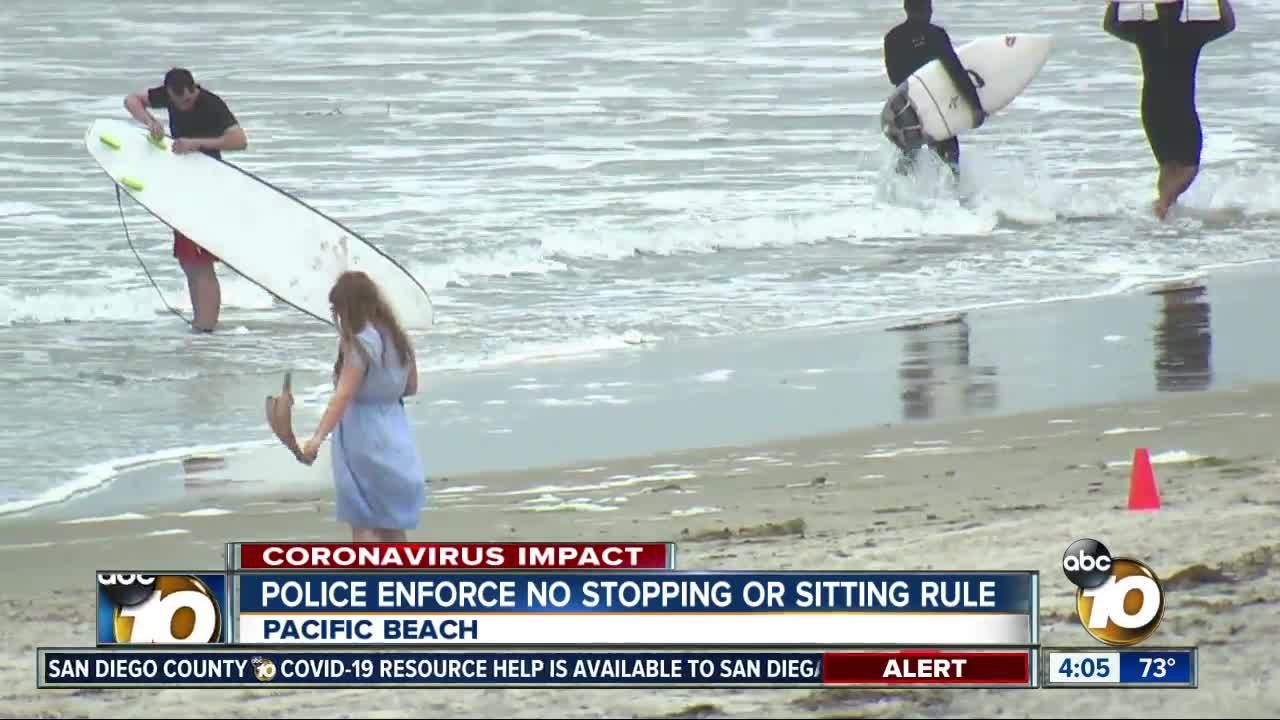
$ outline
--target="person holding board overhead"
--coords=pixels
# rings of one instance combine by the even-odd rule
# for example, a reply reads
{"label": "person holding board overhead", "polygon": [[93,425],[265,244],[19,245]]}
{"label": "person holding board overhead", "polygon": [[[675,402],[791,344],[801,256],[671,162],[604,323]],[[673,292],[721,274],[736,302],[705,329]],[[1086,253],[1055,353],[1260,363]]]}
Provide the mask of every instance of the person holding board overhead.
{"label": "person holding board overhead", "polygon": [[1140,108],[1142,122],[1150,148],[1158,165],[1157,197],[1152,206],[1156,216],[1162,220],[1180,196],[1189,189],[1198,174],[1203,143],[1202,129],[1196,106],[1196,80],[1198,60],[1203,46],[1232,32],[1236,25],[1234,13],[1230,0],[1218,0],[1219,19],[1209,21],[1180,21],[1185,6],[1182,0],[1157,4],[1157,22],[1139,20],[1123,21],[1119,19],[1119,2],[1108,2],[1103,24],[1105,32],[1137,46],[1142,68],[1143,80]]}
{"label": "person holding board overhead", "polygon": [[[957,55],[948,34],[942,27],[932,24],[932,0],[904,0],[905,21],[891,29],[884,37],[884,60],[889,81],[896,87],[907,81],[910,76],[933,60],[940,60],[956,87],[960,90],[974,114],[974,128],[980,127],[985,120],[986,114],[973,82]],[[930,148],[949,165],[954,172],[958,172],[959,158],[959,141],[953,137],[943,142],[931,144]]]}
{"label": "person holding board overhead", "polygon": [[[222,98],[197,83],[189,69],[173,68],[166,73],[162,85],[129,94],[123,104],[134,119],[142,123],[158,138],[165,136],[164,127],[147,108],[164,108],[168,111],[170,135],[174,138],[173,153],[182,154],[199,151],[215,158],[221,158],[221,151],[241,150],[247,148],[247,138],[237,119]],[[212,332],[217,324],[221,301],[220,284],[213,266],[215,256],[175,229],[173,252],[186,276],[194,314],[192,325],[197,331]],[[205,198],[209,202],[218,202],[218,198]]]}

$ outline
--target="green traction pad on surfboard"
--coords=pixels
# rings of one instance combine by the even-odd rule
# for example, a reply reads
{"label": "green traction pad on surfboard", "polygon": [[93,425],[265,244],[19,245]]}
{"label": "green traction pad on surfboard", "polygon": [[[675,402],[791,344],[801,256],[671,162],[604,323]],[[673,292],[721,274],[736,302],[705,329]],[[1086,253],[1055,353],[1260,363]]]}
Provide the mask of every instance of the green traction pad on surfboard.
{"label": "green traction pad on surfboard", "polygon": [[[102,134],[99,138],[102,143],[116,150],[122,149],[119,141],[112,136]],[[158,138],[148,134],[148,139],[151,144],[160,149],[167,149],[163,138]]]}
{"label": "green traction pad on surfboard", "polygon": [[143,188],[143,184],[135,179],[128,177],[120,177],[120,183],[136,191],[141,191]]}

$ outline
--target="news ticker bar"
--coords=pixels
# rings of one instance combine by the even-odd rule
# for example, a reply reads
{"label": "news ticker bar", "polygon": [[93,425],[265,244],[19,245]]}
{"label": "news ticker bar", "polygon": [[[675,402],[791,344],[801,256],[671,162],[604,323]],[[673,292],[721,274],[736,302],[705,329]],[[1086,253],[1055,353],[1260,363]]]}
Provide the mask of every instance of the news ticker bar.
{"label": "news ticker bar", "polygon": [[430,687],[767,687],[812,688],[850,685],[889,688],[930,687],[1037,687],[1037,649],[1003,650],[864,650],[630,651],[410,651],[355,649],[304,651],[289,649],[226,649],[191,651],[176,649],[134,650],[94,648],[39,648],[38,653],[38,688],[368,687],[373,686]]}
{"label": "news ticker bar", "polygon": [[1033,646],[1038,644],[1038,574],[1029,572],[882,572],[596,571],[570,572],[385,572],[236,574],[163,572],[98,572],[98,645],[216,644],[313,645],[394,644],[509,647],[532,646],[762,647],[901,646]]}
{"label": "news ticker bar", "polygon": [[1055,648],[930,650],[897,648],[800,650],[430,651],[355,648],[312,650],[273,647],[192,651],[179,649],[39,648],[37,686],[43,688],[367,687],[372,686],[435,687],[784,687],[799,688],[841,686],[893,688],[957,687],[1070,688],[1198,687],[1198,648]]}
{"label": "news ticker bar", "polygon": [[1046,687],[1063,688],[1094,687],[1145,687],[1198,688],[1198,649],[1194,647],[1172,648],[1115,648],[1080,647],[1076,648],[1047,648],[1041,651],[1042,673]]}
{"label": "news ticker bar", "polygon": [[491,572],[497,570],[545,571],[602,570],[675,570],[676,544],[667,542],[600,543],[474,542],[465,543],[227,543],[225,552],[227,573],[255,572],[356,571],[397,571],[434,570]]}

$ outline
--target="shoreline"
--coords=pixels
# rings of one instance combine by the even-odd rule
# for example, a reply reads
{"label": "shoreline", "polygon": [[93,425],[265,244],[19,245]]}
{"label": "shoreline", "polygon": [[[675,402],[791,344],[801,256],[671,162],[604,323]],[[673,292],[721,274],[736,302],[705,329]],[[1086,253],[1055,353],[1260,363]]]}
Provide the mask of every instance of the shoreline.
{"label": "shoreline", "polygon": [[[659,718],[710,705],[701,715],[798,717],[839,712],[894,717],[958,717],[997,711],[1041,718],[1059,712],[1062,702],[1112,715],[1138,699],[1160,716],[1200,716],[1232,706],[1250,718],[1280,711],[1262,664],[1280,622],[1274,598],[1280,595],[1280,525],[1280,452],[1272,440],[1280,429],[1280,384],[1164,396],[1153,401],[1103,403],[1075,408],[877,428],[754,445],[662,453],[594,466],[481,474],[437,484],[420,528],[408,534],[411,541],[675,541],[681,569],[792,570],[1039,570],[1043,646],[1089,645],[1072,612],[1074,594],[1056,566],[1065,547],[1078,537],[1093,537],[1152,566],[1170,591],[1165,619],[1150,643],[1201,647],[1200,693],[1171,690],[944,693],[925,689],[891,692],[848,689],[778,691],[492,690],[481,699],[467,690],[407,690],[387,695],[386,715],[490,716],[512,709],[516,716],[543,716],[560,706],[573,718],[615,714]],[[93,627],[92,572],[102,568],[218,569],[225,541],[346,540],[346,529],[334,521],[328,492],[228,508],[226,513],[150,514],[144,519],[66,524],[32,518],[0,527],[0,569],[24,580],[0,602],[6,626],[14,629],[0,673],[12,686],[12,711],[122,717],[144,696],[157,708],[190,706],[192,691],[35,691],[29,660],[35,646],[89,646]],[[199,697],[226,710],[249,699],[262,717],[294,716],[302,708],[328,718],[355,712],[365,694],[354,691],[245,691]],[[1164,507],[1155,513],[1124,511],[1133,448],[1150,447]],[[472,490],[445,493],[464,481]]]}
{"label": "shoreline", "polygon": [[[920,424],[966,417],[998,416],[1116,399],[1147,400],[1166,392],[1238,387],[1280,379],[1266,360],[1267,347],[1245,352],[1244,346],[1266,343],[1266,334],[1253,330],[1257,302],[1280,296],[1270,279],[1280,275],[1280,262],[1227,267],[1198,277],[1204,291],[1153,295],[1159,284],[1144,285],[1124,294],[939,314],[927,319],[963,317],[963,321],[890,331],[910,318],[723,338],[692,339],[477,371],[424,377],[423,393],[409,405],[430,478],[454,477],[696,449],[742,445],[898,424]],[[140,506],[182,507],[298,492],[327,483],[327,451],[315,466],[305,469],[273,442],[263,420],[261,434],[229,452],[160,450],[139,467],[101,468],[100,489],[23,513],[61,518],[133,512]],[[322,408],[313,401],[295,405],[295,424],[308,428]],[[24,515],[0,515],[0,526]]]}

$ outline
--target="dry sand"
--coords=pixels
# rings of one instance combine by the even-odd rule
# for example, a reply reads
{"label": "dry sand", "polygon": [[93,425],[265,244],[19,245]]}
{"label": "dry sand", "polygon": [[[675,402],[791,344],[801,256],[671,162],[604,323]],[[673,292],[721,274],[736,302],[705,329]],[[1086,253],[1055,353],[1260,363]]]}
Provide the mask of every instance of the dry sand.
{"label": "dry sand", "polygon": [[[230,508],[231,514],[147,513],[144,519],[72,524],[23,519],[0,526],[0,563],[5,579],[0,708],[24,717],[123,717],[131,713],[189,715],[197,703],[203,716],[322,717],[552,717],[910,717],[1101,715],[1141,714],[1159,717],[1280,717],[1280,690],[1266,658],[1280,632],[1280,575],[1274,566],[1280,549],[1280,454],[1277,450],[1279,386],[1168,396],[1156,402],[1066,409],[1017,416],[901,426],[736,449],[717,449],[596,463],[590,467],[449,479],[434,484],[435,502],[413,540],[675,540],[681,568],[752,569],[1038,569],[1041,574],[1044,645],[1092,645],[1072,615],[1072,590],[1057,567],[1065,547],[1080,536],[1101,539],[1113,552],[1143,558],[1160,574],[1170,592],[1164,622],[1151,643],[1201,647],[1199,690],[661,690],[136,690],[36,691],[33,669],[36,646],[89,646],[93,637],[92,572],[99,567],[220,568],[223,541],[347,539],[347,530],[333,521],[327,494]],[[1131,455],[1138,446],[1151,448],[1165,507],[1155,514],[1124,511]]]}

